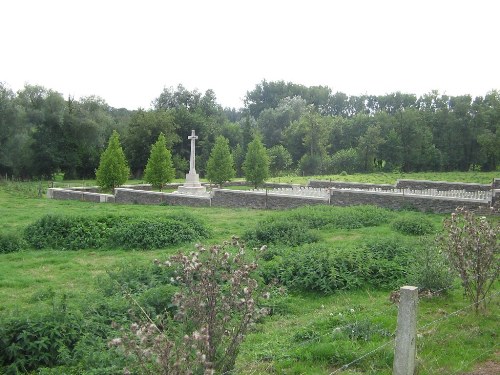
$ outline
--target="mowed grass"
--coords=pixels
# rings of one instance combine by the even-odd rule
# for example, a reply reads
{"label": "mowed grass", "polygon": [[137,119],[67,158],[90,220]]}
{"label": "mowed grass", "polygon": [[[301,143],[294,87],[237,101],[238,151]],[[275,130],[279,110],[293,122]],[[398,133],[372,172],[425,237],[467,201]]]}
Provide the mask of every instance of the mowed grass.
{"label": "mowed grass", "polygon": [[475,172],[424,172],[412,173],[384,172],[365,174],[358,173],[349,175],[332,175],[310,176],[290,176],[276,177],[269,180],[275,182],[287,183],[306,184],[310,180],[330,180],[334,181],[355,182],[382,184],[395,184],[398,179],[422,180],[441,181],[491,184],[494,178],[500,178],[500,172]]}
{"label": "mowed grass", "polygon": [[[328,295],[289,292],[283,304],[281,313],[265,318],[246,339],[238,357],[236,374],[330,374],[349,362],[357,361],[337,374],[391,374],[393,354],[392,340],[397,318],[397,306],[389,300],[390,290],[362,289]],[[35,250],[0,255],[0,314],[5,316],[34,314],[50,311],[55,303],[66,295],[69,308],[76,308],[98,298],[103,298],[98,288],[99,278],[105,276],[107,269],[114,269],[122,264],[149,264],[156,258],[163,259],[180,250],[192,250],[194,243],[149,251],[129,251],[113,249],[69,251]],[[418,358],[419,374],[455,374],[468,371],[476,364],[490,358],[499,360],[498,347],[500,300],[498,293],[489,303],[487,312],[476,315],[463,296],[460,288],[458,284],[448,295],[420,299],[418,319]],[[61,201],[37,198],[36,190],[24,188],[4,189],[0,186],[0,232],[19,233],[29,224],[47,214],[84,215],[118,214],[145,217],[186,211],[202,219],[212,230],[213,235],[206,244],[219,243],[235,235],[240,235],[263,219],[281,213],[261,210],[100,204],[72,201]],[[389,223],[380,226],[354,229],[326,229],[318,231],[321,241],[336,246],[349,246],[395,235]],[[439,230],[445,215],[426,215]],[[343,328],[350,325],[362,334],[351,338]],[[371,338],[363,339],[363,330],[367,330]],[[371,351],[375,351],[363,360],[355,361]],[[500,288],[497,282],[493,292],[497,294]]]}

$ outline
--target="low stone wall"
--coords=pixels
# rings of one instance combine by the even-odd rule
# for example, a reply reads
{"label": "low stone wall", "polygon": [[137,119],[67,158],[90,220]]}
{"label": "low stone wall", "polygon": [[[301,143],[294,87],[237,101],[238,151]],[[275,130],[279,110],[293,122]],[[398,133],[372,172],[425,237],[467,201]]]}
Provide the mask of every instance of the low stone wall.
{"label": "low stone wall", "polygon": [[[213,189],[211,196],[194,196],[182,194],[139,190],[128,188],[115,188],[115,195],[103,194],[67,189],[49,188],[47,194],[48,198],[97,202],[113,202],[125,204],[174,205],[201,207],[213,206],[218,207],[225,207],[263,209],[286,209],[309,205],[328,204],[339,206],[366,205],[375,205],[386,208],[395,209],[413,208],[424,212],[447,213],[453,212],[458,207],[465,207],[471,210],[479,210],[495,213],[500,212],[500,189],[494,190],[491,205],[494,210],[490,210],[490,199],[475,199],[471,197],[465,198],[466,193],[460,195],[443,193],[450,196],[422,195],[400,191],[391,192],[381,189],[380,185],[363,184],[370,187],[377,186],[378,191],[369,191],[365,189],[354,190],[335,188],[319,193],[317,189],[302,189],[298,190],[288,187],[288,192],[284,190],[275,191],[269,190],[250,191],[245,190]],[[471,193],[479,197],[485,194]]]}
{"label": "low stone wall", "polygon": [[328,198],[300,196],[281,194],[274,194],[270,192],[254,191],[247,191],[223,189],[213,189],[212,206],[217,207],[223,207],[263,209],[287,209],[309,205],[328,204]]}
{"label": "low stone wall", "polygon": [[449,197],[435,197],[427,196],[407,195],[392,193],[340,190],[331,190],[330,205],[341,206],[366,205],[375,205],[380,207],[398,210],[398,209],[411,208],[424,212],[445,213],[451,213],[458,207],[466,207],[467,209],[474,210],[480,208],[489,208],[489,202],[484,200],[464,199],[460,199]]}
{"label": "low stone wall", "polygon": [[500,189],[500,178],[495,178],[493,181],[492,185],[492,189],[497,190],[495,189]]}
{"label": "low stone wall", "polygon": [[427,180],[404,180],[397,180],[396,188],[403,189],[413,189],[417,190],[430,189],[435,189],[439,191],[459,190],[463,190],[468,192],[481,191],[489,191],[493,188],[491,184],[464,183],[456,182],[433,181]]}
{"label": "low stone wall", "polygon": [[331,181],[315,180],[311,180],[307,183],[309,187],[318,188],[324,188],[347,189],[358,189],[367,190],[372,189],[391,190],[396,187],[394,185],[386,184],[379,184],[363,183],[351,182]]}
{"label": "low stone wall", "polygon": [[60,200],[77,200],[82,201],[102,203],[109,202],[114,202],[115,198],[113,195],[82,191],[75,190],[71,190],[56,188],[49,188],[47,191],[47,197]]}
{"label": "low stone wall", "polygon": [[240,190],[218,189],[213,189],[212,191],[213,197],[212,195],[211,205],[214,207],[235,207],[233,208],[244,207],[258,209],[266,209],[266,193],[264,192],[244,191]]}
{"label": "low stone wall", "polygon": [[157,205],[161,204],[172,205],[201,206],[210,206],[210,197],[201,197],[189,196],[181,194],[167,193],[151,191],[144,191],[125,188],[115,188],[115,203],[130,204]]}
{"label": "low stone wall", "polygon": [[491,206],[496,210],[500,212],[500,189],[496,189],[492,191],[492,197]]}
{"label": "low stone wall", "polygon": [[168,193],[164,204],[175,206],[179,206],[179,205],[183,206],[198,207],[209,207],[211,204],[211,197],[205,197],[191,196],[180,194]]}

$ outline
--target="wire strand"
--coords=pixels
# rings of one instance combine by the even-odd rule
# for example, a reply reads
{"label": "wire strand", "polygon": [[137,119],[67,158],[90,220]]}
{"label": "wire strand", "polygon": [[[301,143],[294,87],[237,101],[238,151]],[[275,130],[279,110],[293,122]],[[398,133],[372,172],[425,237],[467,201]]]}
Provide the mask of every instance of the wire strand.
{"label": "wire strand", "polygon": [[395,338],[393,338],[384,344],[358,358],[347,364],[330,373],[329,375],[333,375],[339,372],[347,369],[352,365],[378,351],[385,347],[391,343],[394,342]]}
{"label": "wire strand", "polygon": [[476,305],[488,299],[491,299],[496,296],[500,294],[500,291],[496,293],[486,297],[463,308],[448,314],[435,320],[424,325],[418,328],[418,332],[419,331],[423,329],[440,321],[442,321],[451,317]]}

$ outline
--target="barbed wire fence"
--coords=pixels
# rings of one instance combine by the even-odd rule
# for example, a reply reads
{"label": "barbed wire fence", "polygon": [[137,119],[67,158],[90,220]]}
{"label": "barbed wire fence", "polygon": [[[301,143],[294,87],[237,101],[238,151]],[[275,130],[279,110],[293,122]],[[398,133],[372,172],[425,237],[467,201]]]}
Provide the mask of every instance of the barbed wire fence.
{"label": "barbed wire fence", "polygon": [[[420,339],[429,327],[436,326],[450,319],[454,318],[467,311],[473,308],[477,305],[486,301],[491,301],[498,298],[500,295],[500,291],[497,291],[473,303],[467,305],[461,308],[448,313],[440,317],[422,325],[417,328],[415,334]],[[391,338],[376,348],[372,349],[353,360],[339,367],[328,375],[340,374],[345,371],[351,368],[360,362],[396,342],[396,338],[393,333]],[[480,359],[488,356],[494,353],[500,348],[500,343],[483,350],[480,350],[479,354],[463,362],[460,367],[450,374],[462,374],[465,369],[469,367]],[[427,366],[419,357],[419,364],[426,373],[437,373],[438,369],[431,366]],[[454,288],[456,286],[450,286],[434,292],[435,293],[441,293],[448,289]],[[459,332],[457,332],[453,338],[459,341]],[[449,341],[453,337],[448,337]],[[425,296],[418,298],[426,298]],[[466,345],[466,343],[461,344]]]}

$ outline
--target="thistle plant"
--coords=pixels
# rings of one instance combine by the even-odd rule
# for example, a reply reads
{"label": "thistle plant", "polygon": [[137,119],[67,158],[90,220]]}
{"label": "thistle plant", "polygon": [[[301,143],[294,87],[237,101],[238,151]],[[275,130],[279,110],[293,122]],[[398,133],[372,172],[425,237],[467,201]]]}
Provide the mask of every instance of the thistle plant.
{"label": "thistle plant", "polygon": [[132,333],[111,341],[110,345],[122,347],[128,355],[132,355],[140,361],[141,373],[170,374],[202,374],[224,373],[233,370],[240,344],[257,319],[269,313],[266,308],[260,308],[259,300],[270,297],[268,293],[262,293],[256,280],[253,276],[257,266],[256,257],[250,261],[246,259],[245,247],[236,236],[229,241],[225,241],[222,245],[214,245],[207,249],[200,245],[196,245],[196,250],[188,254],[180,253],[173,256],[166,262],[155,261],[159,266],[174,267],[175,275],[170,282],[179,286],[179,292],[174,295],[172,302],[177,308],[173,318],[165,316],[163,323],[156,323],[148,317],[148,322],[142,325],[134,324],[131,328]]}
{"label": "thistle plant", "polygon": [[498,278],[500,270],[500,248],[497,238],[500,228],[498,224],[492,224],[484,217],[476,217],[473,213],[462,208],[458,208],[444,223],[446,234],[440,238],[441,245],[451,265],[459,274],[464,290],[464,295],[474,303],[476,312],[480,308],[485,308],[488,293]]}

